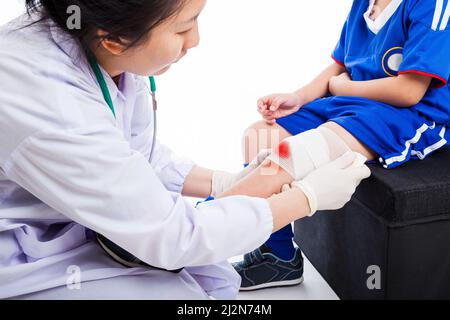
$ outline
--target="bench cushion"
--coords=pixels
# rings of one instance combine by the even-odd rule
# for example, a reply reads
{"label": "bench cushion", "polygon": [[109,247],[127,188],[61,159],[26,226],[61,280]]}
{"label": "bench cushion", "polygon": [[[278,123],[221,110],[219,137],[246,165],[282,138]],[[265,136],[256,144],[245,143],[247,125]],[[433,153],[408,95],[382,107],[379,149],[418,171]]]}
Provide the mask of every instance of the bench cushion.
{"label": "bench cushion", "polygon": [[393,170],[388,170],[376,165],[369,165],[373,176],[362,183],[354,197],[391,226],[401,226],[442,219],[450,219],[450,147],[446,148],[437,151],[424,161],[418,160],[412,160],[406,164]]}

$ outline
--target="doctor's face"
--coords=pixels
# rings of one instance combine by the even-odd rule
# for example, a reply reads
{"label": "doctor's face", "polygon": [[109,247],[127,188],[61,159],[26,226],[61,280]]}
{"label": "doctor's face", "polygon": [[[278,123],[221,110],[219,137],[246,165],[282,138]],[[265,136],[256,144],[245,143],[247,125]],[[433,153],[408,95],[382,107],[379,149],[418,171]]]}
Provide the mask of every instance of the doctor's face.
{"label": "doctor's face", "polygon": [[206,0],[187,0],[182,9],[175,15],[162,23],[152,30],[147,40],[138,46],[130,48],[123,53],[122,60],[124,70],[139,75],[145,76],[162,74],[168,70],[172,64],[178,62],[187,53],[189,49],[196,47],[200,42],[198,23],[198,17],[206,4]]}

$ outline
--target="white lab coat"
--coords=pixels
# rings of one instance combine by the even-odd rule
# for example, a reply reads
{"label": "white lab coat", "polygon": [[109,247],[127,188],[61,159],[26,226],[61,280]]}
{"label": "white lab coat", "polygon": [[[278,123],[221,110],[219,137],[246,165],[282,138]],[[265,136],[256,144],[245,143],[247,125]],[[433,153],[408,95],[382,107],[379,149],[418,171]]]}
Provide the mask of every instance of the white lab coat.
{"label": "white lab coat", "polygon": [[[273,222],[270,208],[265,200],[241,196],[205,203],[195,208],[181,196],[184,180],[195,164],[191,161],[178,158],[165,146],[157,144],[152,163],[147,162],[151,147],[153,121],[148,90],[148,79],[129,74],[123,75],[118,88],[103,70],[115,106],[116,120],[104,101],[99,85],[79,46],[51,23],[41,23],[19,30],[29,20],[24,16],[1,28],[0,35],[0,298],[13,297],[66,285],[69,267],[75,265],[81,270],[81,281],[92,281],[130,275],[144,276],[150,273],[157,279],[155,270],[129,269],[119,266],[103,253],[93,239],[90,229],[102,234],[150,265],[167,269],[187,268],[178,277],[191,279],[178,287],[170,288],[174,292],[185,292],[204,290],[199,296],[213,292],[218,297],[230,298],[236,294],[240,279],[224,260],[254,249],[266,241],[272,230]],[[163,284],[156,281],[154,291],[158,292]]]}

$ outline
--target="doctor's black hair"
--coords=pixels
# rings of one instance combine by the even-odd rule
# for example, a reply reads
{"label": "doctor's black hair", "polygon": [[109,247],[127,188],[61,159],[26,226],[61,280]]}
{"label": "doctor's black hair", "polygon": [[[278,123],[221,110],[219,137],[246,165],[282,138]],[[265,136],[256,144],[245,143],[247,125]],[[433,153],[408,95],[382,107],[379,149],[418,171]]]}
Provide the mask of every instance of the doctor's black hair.
{"label": "doctor's black hair", "polygon": [[[28,14],[37,13],[39,14],[38,22],[45,20],[51,19],[63,30],[79,41],[83,47],[88,48],[92,41],[108,39],[120,42],[120,38],[131,42],[127,45],[127,49],[134,47],[145,41],[150,34],[151,30],[180,11],[187,0],[26,0],[25,3]],[[81,28],[76,29],[68,27],[67,22],[73,13],[68,9],[75,5],[80,9],[81,17],[80,16]],[[97,35],[97,30],[103,30],[107,35],[99,39]]]}

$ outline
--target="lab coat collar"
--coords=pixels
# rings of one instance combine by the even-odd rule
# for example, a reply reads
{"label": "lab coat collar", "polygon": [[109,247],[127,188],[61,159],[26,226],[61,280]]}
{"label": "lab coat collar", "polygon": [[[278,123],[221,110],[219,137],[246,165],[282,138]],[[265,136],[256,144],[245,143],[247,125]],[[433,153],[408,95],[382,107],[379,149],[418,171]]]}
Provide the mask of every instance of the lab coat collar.
{"label": "lab coat collar", "polygon": [[[60,49],[70,57],[75,65],[91,75],[97,84],[97,80],[94,73],[91,68],[84,52],[80,44],[69,35],[65,33],[51,20],[49,24],[51,36]],[[101,71],[104,77],[112,99],[114,102],[118,97],[124,101],[126,100],[126,94],[122,93],[109,74],[104,69],[100,64]],[[125,88],[132,82],[130,78],[131,75],[124,73],[121,77],[119,85],[120,89]]]}

